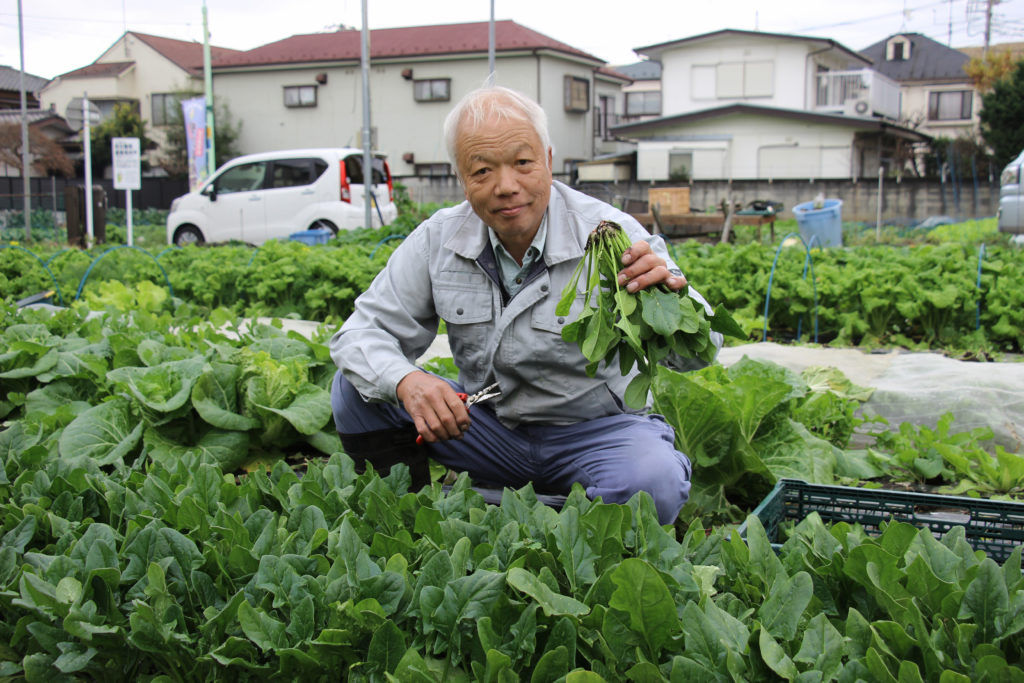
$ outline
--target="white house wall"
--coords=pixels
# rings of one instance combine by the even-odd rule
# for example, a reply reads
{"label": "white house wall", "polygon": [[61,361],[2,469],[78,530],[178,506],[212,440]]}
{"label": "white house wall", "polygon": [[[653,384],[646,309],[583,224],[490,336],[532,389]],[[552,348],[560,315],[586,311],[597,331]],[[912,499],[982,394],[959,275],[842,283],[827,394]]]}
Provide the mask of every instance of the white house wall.
{"label": "white house wall", "polygon": [[[978,135],[980,123],[981,96],[968,82],[962,83],[920,83],[902,84],[900,89],[901,105],[901,116],[909,125],[914,126],[923,133],[936,137],[944,137],[953,138]],[[929,121],[927,117],[929,94],[933,92],[960,91],[972,90],[972,118],[968,120],[946,121]]]}
{"label": "white house wall", "polygon": [[[667,51],[662,55],[662,117],[736,103],[801,109],[805,107],[806,88],[803,80],[792,76],[807,73],[808,49],[804,43],[755,38],[748,36],[725,37],[706,43],[699,42]],[[748,96],[722,97],[716,94],[715,69],[724,64],[743,64],[753,64],[763,71],[770,71],[770,76],[763,79],[755,93]]]}
{"label": "white house wall", "polygon": [[[337,146],[360,146],[362,123],[362,79],[360,67],[315,66],[284,70],[267,69],[243,72],[217,71],[214,75],[215,95],[226,104],[236,119],[243,122],[238,144],[241,153],[308,147]],[[376,149],[387,154],[394,175],[414,175],[416,164],[449,163],[442,135],[443,120],[459,97],[483,84],[487,75],[486,58],[413,61],[372,65],[370,71],[371,120],[376,132]],[[593,95],[592,67],[550,58],[528,55],[520,57],[503,57],[496,60],[497,83],[539,99],[549,117],[549,127],[555,150],[554,170],[561,173],[565,159],[589,159],[592,155],[592,110],[582,115],[563,111],[563,77],[569,73],[590,80]],[[305,108],[283,106],[283,87],[315,84],[318,73],[327,74],[327,83],[317,87],[317,106]],[[413,80],[451,78],[451,101],[415,102],[413,94]],[[404,69],[412,69],[412,80],[401,76]],[[413,164],[402,160],[411,153]]]}
{"label": "white house wall", "polygon": [[[67,106],[74,97],[82,97],[86,92],[91,100],[134,100],[138,102],[140,116],[147,122],[146,134],[159,145],[164,145],[166,138],[166,126],[152,126],[152,93],[173,93],[185,90],[202,91],[203,85],[201,80],[180,68],[141,40],[131,34],[127,34],[97,59],[95,63],[106,63],[134,61],[135,65],[116,77],[54,79],[40,94],[42,107],[47,108],[52,104],[60,115],[64,115]],[[146,153],[151,162],[157,163],[164,152],[159,149]]]}
{"label": "white house wall", "polygon": [[699,180],[731,178],[792,179],[847,178],[854,172],[852,154],[854,133],[853,129],[792,119],[746,116],[732,116],[689,123],[674,134],[669,128],[660,129],[657,140],[639,139],[637,163],[638,181],[664,181],[669,179],[669,156],[672,152],[693,154],[692,179]]}

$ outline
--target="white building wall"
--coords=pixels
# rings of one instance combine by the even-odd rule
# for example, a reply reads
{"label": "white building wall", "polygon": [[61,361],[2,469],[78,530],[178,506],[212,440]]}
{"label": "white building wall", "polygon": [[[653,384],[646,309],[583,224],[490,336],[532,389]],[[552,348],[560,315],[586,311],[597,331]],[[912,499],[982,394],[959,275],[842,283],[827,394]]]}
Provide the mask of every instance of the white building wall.
{"label": "white building wall", "polygon": [[[214,74],[214,91],[242,124],[239,140],[240,153],[307,147],[338,146],[361,146],[362,114],[362,79],[360,67],[329,67],[321,66],[241,72],[219,71]],[[445,116],[463,94],[483,85],[487,75],[487,59],[477,57],[466,59],[428,60],[372,65],[370,71],[371,120],[376,132],[376,149],[387,154],[393,175],[413,175],[416,164],[449,162],[441,130]],[[497,84],[524,92],[540,101],[549,117],[549,128],[555,150],[554,170],[561,173],[565,159],[590,158],[592,145],[592,111],[580,115],[563,111],[563,75],[570,74],[592,80],[590,67],[548,57],[528,56],[499,58],[496,63]],[[284,106],[283,87],[297,85],[316,85],[316,74],[327,73],[327,84],[317,86],[317,107],[291,108]],[[413,80],[451,78],[450,102],[415,102]],[[412,69],[412,79],[406,80],[402,75],[403,69]],[[402,160],[411,153],[413,163]]]}
{"label": "white building wall", "polygon": [[[982,105],[981,96],[970,84],[966,83],[926,83],[904,84],[900,87],[901,104],[900,113],[902,120],[931,136],[953,138],[978,135],[980,128],[979,113]],[[946,91],[972,91],[971,120],[943,121],[928,121],[928,102],[930,93]]]}
{"label": "white building wall", "polygon": [[[40,94],[42,108],[47,108],[53,105],[59,114],[64,115],[67,106],[74,97],[82,97],[85,92],[91,100],[134,100],[138,102],[140,115],[146,122],[146,135],[160,146],[164,145],[166,140],[166,126],[153,126],[152,105],[152,93],[172,93],[189,90],[199,92],[203,90],[202,80],[179,67],[136,37],[128,33],[98,58],[95,63],[135,62],[134,66],[117,76],[98,78],[58,78],[48,84]],[[146,156],[155,166],[164,153],[160,148],[147,152]]]}
{"label": "white building wall", "polygon": [[[698,43],[665,52],[662,57],[663,107],[662,116],[668,116],[737,103],[800,109],[805,108],[806,82],[802,76],[807,72],[808,50],[806,44],[798,42],[783,42],[768,38],[761,40],[748,36],[727,36],[710,43]],[[741,70],[744,75],[742,93],[738,93],[725,83],[725,72]]]}
{"label": "white building wall", "polygon": [[[669,156],[673,153],[692,153],[693,163],[691,177],[696,180],[727,179],[810,179],[851,177],[854,130],[837,126],[791,120],[746,116],[732,116],[688,124],[683,135],[671,140],[640,140],[638,144],[638,181],[664,181],[669,179]],[[659,134],[667,139],[673,137],[670,130],[664,128]]]}

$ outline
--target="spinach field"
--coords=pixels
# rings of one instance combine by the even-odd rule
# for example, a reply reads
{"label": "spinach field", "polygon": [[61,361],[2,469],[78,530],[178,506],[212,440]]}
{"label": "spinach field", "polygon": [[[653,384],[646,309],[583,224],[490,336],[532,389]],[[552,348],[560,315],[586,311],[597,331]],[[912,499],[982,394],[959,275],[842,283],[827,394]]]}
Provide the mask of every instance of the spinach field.
{"label": "spinach field", "polygon": [[[408,471],[357,474],[331,430],[326,388],[333,370],[325,345],[328,325],[311,340],[268,324],[245,327],[225,308],[209,312],[171,299],[165,289],[145,282],[134,289],[107,283],[84,303],[56,312],[3,309],[0,430],[0,676],[13,680],[241,681],[246,680],[552,681],[689,680],[1013,680],[1024,675],[1024,584],[1019,547],[1002,566],[968,546],[961,529],[940,539],[906,524],[891,523],[878,538],[845,524],[827,526],[813,513],[793,529],[777,555],[756,517],[749,517],[745,541],[736,533],[754,498],[783,475],[830,483],[874,476],[909,477],[899,449],[922,434],[908,432],[871,454],[845,450],[863,392],[839,377],[795,373],[753,362],[681,375],[660,369],[653,385],[656,399],[695,458],[694,503],[675,526],[659,526],[651,500],[643,493],[624,506],[590,501],[576,488],[559,512],[538,502],[529,489],[505,492],[501,506],[487,505],[463,475],[446,491],[437,472],[430,487],[410,492]],[[985,481],[983,434],[948,435],[943,465],[953,483],[966,468]],[[988,482],[993,493],[1010,496],[1022,485],[1011,477]],[[1024,473],[1019,454],[1002,454],[1012,472]]]}
{"label": "spinach field", "polygon": [[[1024,577],[1019,546],[1000,564],[970,546],[961,526],[940,538],[905,523],[888,522],[877,536],[852,523],[825,524],[815,511],[785,528],[779,546],[751,511],[781,478],[983,496],[1014,505],[1024,497],[1024,455],[991,446],[989,429],[953,434],[948,415],[933,429],[906,424],[881,432],[869,448],[850,448],[852,434],[868,426],[857,411],[870,393],[831,369],[790,370],[750,360],[684,374],[658,367],[650,379],[656,407],[675,427],[678,445],[695,463],[692,498],[674,525],[659,525],[650,498],[642,493],[623,506],[589,501],[577,487],[559,511],[540,503],[530,488],[504,492],[501,505],[487,505],[464,475],[443,486],[444,472],[435,466],[430,486],[411,492],[408,471],[357,474],[334,431],[327,392],[334,368],[325,343],[401,238],[366,230],[312,248],[295,242],[163,250],[0,250],[0,681],[567,681],[943,681],[1024,681]],[[845,346],[935,349],[979,359],[1020,352],[1024,344],[1024,257],[1018,249],[947,244],[815,250],[813,272],[804,279],[804,253],[757,244],[711,245],[680,243],[671,249],[690,280],[709,300],[726,305],[750,339],[811,340]],[[242,317],[294,317],[325,322],[311,338]],[[13,302],[48,289],[66,306],[56,311],[17,309]]]}

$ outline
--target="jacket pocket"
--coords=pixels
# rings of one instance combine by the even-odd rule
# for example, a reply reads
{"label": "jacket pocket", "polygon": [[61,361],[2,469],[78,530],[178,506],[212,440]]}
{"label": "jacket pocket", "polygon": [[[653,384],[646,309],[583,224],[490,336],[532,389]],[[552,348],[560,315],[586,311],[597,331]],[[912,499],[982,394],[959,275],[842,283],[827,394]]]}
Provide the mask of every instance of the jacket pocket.
{"label": "jacket pocket", "polygon": [[454,361],[463,373],[467,374],[467,379],[485,371],[485,365],[490,336],[494,330],[494,308],[493,293],[483,275],[477,283],[466,277],[462,283],[438,279],[434,285],[435,310],[445,322]]}

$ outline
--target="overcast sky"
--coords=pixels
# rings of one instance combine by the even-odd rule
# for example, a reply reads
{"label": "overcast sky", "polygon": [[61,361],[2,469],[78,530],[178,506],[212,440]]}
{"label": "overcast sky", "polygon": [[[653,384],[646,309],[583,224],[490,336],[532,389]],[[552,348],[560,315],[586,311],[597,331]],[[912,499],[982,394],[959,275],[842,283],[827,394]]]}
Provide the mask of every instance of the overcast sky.
{"label": "overcast sky", "polygon": [[[619,66],[640,59],[632,49],[726,28],[800,34],[834,39],[853,50],[860,50],[896,32],[917,32],[954,47],[983,44],[987,0],[596,0],[493,0],[495,20],[509,19]],[[25,71],[47,79],[91,63],[127,30],[187,40],[202,41],[202,0],[21,0]],[[359,29],[362,25],[362,0],[206,0],[212,45],[246,50],[293,35],[332,30],[341,24]],[[492,0],[368,0],[368,24],[371,29],[490,20]],[[1003,0],[994,4],[990,43],[1024,41],[1024,0]],[[1,0],[0,5],[0,64],[20,68],[19,0]]]}

